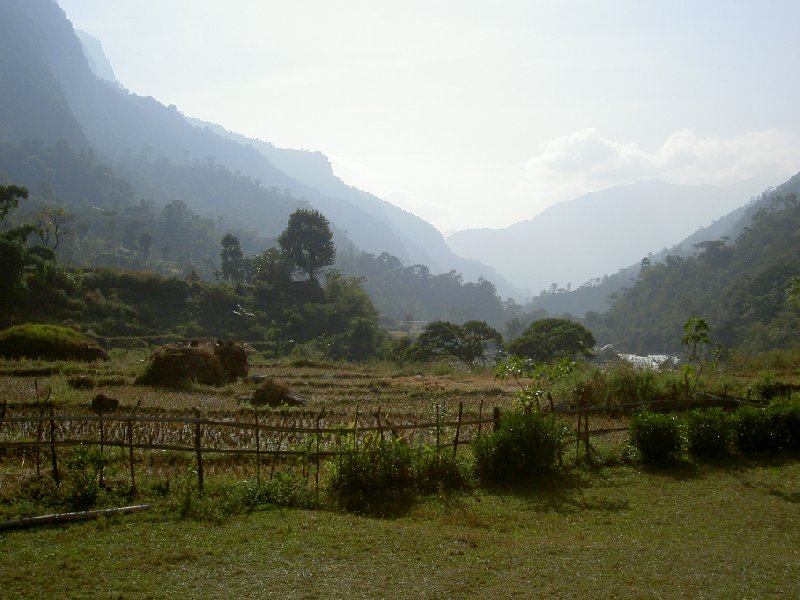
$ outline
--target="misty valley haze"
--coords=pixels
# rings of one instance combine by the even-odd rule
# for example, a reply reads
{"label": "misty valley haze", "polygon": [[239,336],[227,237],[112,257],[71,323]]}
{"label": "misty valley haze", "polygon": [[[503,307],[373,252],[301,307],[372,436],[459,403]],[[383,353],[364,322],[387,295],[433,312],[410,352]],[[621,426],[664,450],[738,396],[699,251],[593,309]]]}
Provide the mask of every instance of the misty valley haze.
{"label": "misty valley haze", "polygon": [[[63,259],[87,266],[137,267],[145,264],[165,275],[195,274],[212,281],[218,271],[220,238],[234,232],[245,255],[256,256],[274,246],[290,214],[299,209],[316,208],[328,218],[338,251],[335,267],[347,277],[360,277],[387,328],[409,321],[483,319],[513,337],[526,323],[545,314],[570,314],[576,318],[610,309],[621,290],[641,285],[640,262],[676,267],[670,256],[701,261],[704,250],[724,237],[731,246],[758,210],[743,208],[762,191],[782,181],[760,178],[726,186],[673,184],[653,179],[614,186],[564,201],[504,229],[478,229],[455,232],[447,240],[427,221],[337,177],[332,159],[320,152],[281,148],[278,144],[235,132],[212,121],[188,117],[181,107],[132,93],[102,49],[105,41],[75,29],[63,11],[49,0],[12,0],[2,6],[0,73],[9,84],[0,107],[0,170],[8,180],[31,188],[34,207],[55,202],[81,225],[59,251]],[[633,164],[668,162],[676,169],[675,156],[682,153],[691,161],[691,136],[673,137],[669,151],[648,153],[635,146],[619,146],[587,133],[542,148],[542,159],[529,164],[532,173],[559,164],[585,183],[598,173],[582,169],[585,161],[607,160],[625,172]],[[761,152],[790,160],[778,135],[756,136]],[[616,324],[596,322],[604,341],[614,341]],[[731,145],[729,164],[739,165],[743,146]],[[701,303],[684,310],[701,310]]]}

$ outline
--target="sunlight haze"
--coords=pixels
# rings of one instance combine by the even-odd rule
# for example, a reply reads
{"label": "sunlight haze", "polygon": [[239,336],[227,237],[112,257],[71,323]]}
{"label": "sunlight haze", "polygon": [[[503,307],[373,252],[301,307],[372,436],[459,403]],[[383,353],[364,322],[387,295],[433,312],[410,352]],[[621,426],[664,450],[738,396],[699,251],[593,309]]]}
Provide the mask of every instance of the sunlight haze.
{"label": "sunlight haze", "polygon": [[755,178],[777,184],[795,172],[800,161],[800,119],[795,105],[800,87],[796,76],[800,47],[795,38],[800,6],[796,1],[611,2],[404,2],[213,0],[57,0],[75,26],[100,39],[120,82],[132,92],[174,105],[183,113],[283,147],[317,150],[328,156],[337,175],[350,185],[371,192],[449,231],[474,227],[499,227],[531,218],[549,205],[592,191],[648,178],[675,183],[728,185]]}

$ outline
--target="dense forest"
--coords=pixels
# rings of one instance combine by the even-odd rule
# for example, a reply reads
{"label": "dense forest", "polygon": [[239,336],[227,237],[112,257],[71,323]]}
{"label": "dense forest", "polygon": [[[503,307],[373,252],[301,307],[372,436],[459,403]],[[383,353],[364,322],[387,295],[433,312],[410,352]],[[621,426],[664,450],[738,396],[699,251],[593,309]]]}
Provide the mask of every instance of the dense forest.
{"label": "dense forest", "polygon": [[800,184],[800,177],[796,176],[776,193],[767,195],[740,236],[734,240],[724,239],[699,243],[694,257],[668,256],[663,263],[643,263],[635,284],[616,293],[607,314],[588,313],[585,320],[602,344],[612,342],[621,349],[637,352],[677,350],[682,325],[690,316],[708,319],[717,340],[726,347],[760,351],[797,345],[800,331],[800,316],[789,292],[800,273],[800,202],[796,193],[786,191]]}

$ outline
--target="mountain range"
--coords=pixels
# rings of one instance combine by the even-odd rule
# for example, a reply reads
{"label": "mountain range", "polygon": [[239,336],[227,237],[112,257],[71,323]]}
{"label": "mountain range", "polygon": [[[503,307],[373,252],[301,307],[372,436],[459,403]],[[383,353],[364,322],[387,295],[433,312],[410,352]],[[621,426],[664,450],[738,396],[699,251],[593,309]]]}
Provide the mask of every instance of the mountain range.
{"label": "mountain range", "polygon": [[[493,269],[452,253],[440,232],[425,221],[374,196],[346,185],[334,175],[329,162],[321,153],[280,149],[266,142],[244,138],[211,123],[202,123],[185,117],[176,106],[165,106],[153,98],[132,95],[114,76],[113,67],[103,53],[101,43],[85,32],[76,32],[63,11],[50,0],[5,0],[0,7],[0,78],[4,90],[14,91],[0,99],[0,140],[13,141],[35,138],[50,144],[62,139],[77,147],[90,147],[131,183],[139,196],[152,193],[152,169],[146,173],[141,164],[157,162],[166,168],[200,163],[221,165],[263,189],[278,190],[325,213],[336,230],[363,251],[378,254],[387,252],[407,264],[424,264],[433,272],[458,271],[469,281],[482,276],[494,282],[502,295],[521,294]],[[285,226],[288,206],[277,211],[266,202],[230,193],[227,197],[195,196],[183,199],[195,213],[223,215],[231,227],[259,227],[264,237],[274,237]],[[169,195],[163,188],[157,192]]]}
{"label": "mountain range", "polygon": [[752,195],[762,192],[767,184],[763,181],[750,181],[733,186],[719,187],[704,185],[678,185],[656,180],[649,180],[589,193],[578,198],[551,206],[532,219],[501,229],[473,229],[453,233],[446,240],[454,252],[492,266],[514,284],[536,293],[557,288],[575,288],[598,276],[612,273],[666,247],[670,247],[712,221],[746,204]]}
{"label": "mountain range", "polygon": [[[709,228],[696,230],[739,208],[771,182],[749,182],[727,188],[678,185],[649,180],[599,191],[551,207],[533,218],[502,229],[479,229],[457,232],[446,238],[428,222],[367,192],[349,186],[335,175],[328,158],[319,152],[279,148],[270,143],[225,130],[222,126],[187,117],[177,108],[129,92],[117,78],[99,40],[75,29],[54,0],[3,0],[0,9],[0,142],[19,143],[36,138],[46,144],[66,143],[84,153],[94,153],[131,190],[127,195],[166,205],[183,200],[192,211],[228,229],[258,231],[248,239],[274,239],[285,225],[288,215],[298,207],[313,206],[330,219],[338,242],[375,255],[390,254],[406,265],[426,265],[431,273],[461,273],[466,281],[490,280],[500,295],[524,300],[539,292],[578,289],[593,295],[592,301],[579,301],[571,311],[604,310],[609,294],[623,286],[622,276],[601,277],[618,271],[630,279],[642,257],[654,254],[697,231],[690,245],[713,238],[725,229],[718,222]],[[24,169],[6,167],[5,179],[32,187],[51,184],[47,170],[28,163]],[[549,292],[535,300],[552,312],[564,312],[563,298]],[[105,208],[102,197],[70,199]],[[56,197],[69,194],[64,188],[52,190]],[[612,280],[613,286],[596,285]]]}

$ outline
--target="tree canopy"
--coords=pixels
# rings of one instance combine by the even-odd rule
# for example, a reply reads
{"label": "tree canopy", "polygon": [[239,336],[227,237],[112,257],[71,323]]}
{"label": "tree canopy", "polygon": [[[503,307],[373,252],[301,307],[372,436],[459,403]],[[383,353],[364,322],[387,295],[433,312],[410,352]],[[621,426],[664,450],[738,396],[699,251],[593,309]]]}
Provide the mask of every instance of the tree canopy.
{"label": "tree canopy", "polygon": [[580,324],[566,319],[556,318],[548,318],[533,322],[527,327],[521,336],[510,343],[507,349],[512,354],[530,358],[537,363],[547,363],[559,358],[592,357],[591,349],[595,346],[596,341],[592,333],[587,328]]}
{"label": "tree canopy", "polygon": [[290,215],[286,229],[279,235],[278,242],[283,253],[294,267],[308,274],[309,279],[316,279],[319,270],[334,263],[336,251],[328,221],[323,214],[316,210],[308,209],[298,209]]}
{"label": "tree canopy", "polygon": [[494,343],[499,346],[502,342],[502,335],[484,321],[473,320],[460,325],[445,321],[434,321],[428,324],[425,330],[419,337],[416,343],[416,351],[420,358],[430,358],[442,356],[455,356],[469,366],[478,358],[483,356],[487,344]]}

